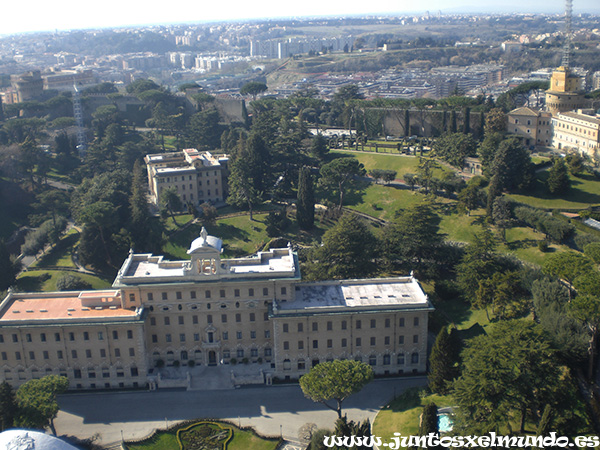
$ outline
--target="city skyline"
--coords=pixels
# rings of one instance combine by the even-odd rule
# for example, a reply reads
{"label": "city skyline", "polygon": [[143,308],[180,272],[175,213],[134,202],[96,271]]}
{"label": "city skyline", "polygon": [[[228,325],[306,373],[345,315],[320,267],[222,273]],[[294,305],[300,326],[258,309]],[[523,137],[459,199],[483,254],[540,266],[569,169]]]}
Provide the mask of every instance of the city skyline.
{"label": "city skyline", "polygon": [[[94,5],[86,5],[84,12],[81,4],[72,0],[60,0],[51,4],[35,0],[28,15],[24,14],[19,3],[10,3],[5,6],[5,16],[12,19],[4,22],[0,34],[5,35],[44,31],[106,28],[166,24],[219,22],[299,17],[414,14],[420,15],[428,11],[433,15],[440,11],[444,14],[461,13],[561,13],[564,9],[564,2],[559,0],[542,3],[531,0],[521,1],[510,1],[500,4],[488,0],[474,5],[472,0],[432,0],[424,6],[403,0],[399,1],[384,0],[375,5],[361,2],[342,2],[338,0],[324,3],[310,0],[299,3],[291,2],[284,3],[267,0],[252,3],[235,1],[231,7],[224,8],[219,4],[203,5],[201,11],[193,2],[184,1],[177,4],[177,8],[167,9],[161,8],[155,3],[146,3],[144,8],[134,3],[124,3],[110,0]],[[600,13],[600,7],[595,0],[576,0],[574,4],[574,13]]]}

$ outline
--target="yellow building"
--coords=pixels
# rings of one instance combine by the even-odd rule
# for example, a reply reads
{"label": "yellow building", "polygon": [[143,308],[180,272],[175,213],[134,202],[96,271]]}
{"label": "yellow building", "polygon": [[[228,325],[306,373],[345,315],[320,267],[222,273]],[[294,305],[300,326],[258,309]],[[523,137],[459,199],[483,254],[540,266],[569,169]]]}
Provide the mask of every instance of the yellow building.
{"label": "yellow building", "polygon": [[553,72],[550,82],[550,86],[546,93],[546,107],[553,116],[560,112],[570,111],[585,108],[587,103],[584,97],[583,84],[583,80],[578,76],[572,73],[568,67],[561,66]]}
{"label": "yellow building", "polygon": [[408,277],[302,283],[297,255],[290,247],[268,250],[246,258],[221,259],[222,241],[203,231],[188,249],[189,260],[169,261],[160,256],[130,253],[115,278],[112,291],[96,291],[24,294],[10,293],[0,305],[1,380],[16,386],[30,379],[52,373],[68,376],[72,388],[92,389],[145,386],[193,388],[202,382],[210,367],[227,368],[233,384],[268,383],[274,378],[296,379],[319,362],[345,358],[360,360],[371,365],[376,374],[424,373],[426,369],[428,314],[434,309],[415,278]]}
{"label": "yellow building", "polygon": [[584,155],[591,157],[596,157],[596,153],[600,147],[600,119],[596,116],[586,114],[581,110],[561,113],[552,118],[553,134],[553,139],[552,144],[554,148],[562,150],[575,150]]}

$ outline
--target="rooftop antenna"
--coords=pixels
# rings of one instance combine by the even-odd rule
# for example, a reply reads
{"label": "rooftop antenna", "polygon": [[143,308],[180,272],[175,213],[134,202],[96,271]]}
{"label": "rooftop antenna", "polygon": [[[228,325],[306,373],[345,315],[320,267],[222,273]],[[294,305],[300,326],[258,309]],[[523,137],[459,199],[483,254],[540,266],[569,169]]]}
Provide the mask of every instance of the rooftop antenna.
{"label": "rooftop antenna", "polygon": [[572,10],[573,0],[565,0],[565,41],[563,51],[562,66],[568,69],[570,65],[570,61],[572,30]]}
{"label": "rooftop antenna", "polygon": [[73,106],[74,114],[75,119],[77,128],[77,147],[79,154],[79,158],[84,158],[86,153],[87,147],[86,137],[84,125],[83,120],[83,113],[82,109],[81,100],[78,88],[76,84],[74,84]]}

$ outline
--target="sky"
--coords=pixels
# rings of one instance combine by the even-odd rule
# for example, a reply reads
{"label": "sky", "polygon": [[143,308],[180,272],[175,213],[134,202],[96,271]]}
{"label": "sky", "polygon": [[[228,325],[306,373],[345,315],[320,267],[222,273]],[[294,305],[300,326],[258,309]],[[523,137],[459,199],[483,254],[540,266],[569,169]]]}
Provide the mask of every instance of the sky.
{"label": "sky", "polygon": [[[538,12],[559,13],[564,11],[564,1],[558,0],[431,0],[425,1],[403,0],[379,0],[375,2],[352,0],[200,0],[159,1],[155,0],[106,0],[98,1],[52,0],[33,0],[25,1],[9,0],[3,6],[0,34],[11,34],[36,31],[47,31],[77,29],[118,27],[134,25],[184,23],[286,17],[413,13],[421,14],[428,10],[433,14],[441,10],[442,14],[460,12],[482,13],[487,12]],[[596,0],[574,0],[574,13],[587,12],[600,13],[600,2]]]}

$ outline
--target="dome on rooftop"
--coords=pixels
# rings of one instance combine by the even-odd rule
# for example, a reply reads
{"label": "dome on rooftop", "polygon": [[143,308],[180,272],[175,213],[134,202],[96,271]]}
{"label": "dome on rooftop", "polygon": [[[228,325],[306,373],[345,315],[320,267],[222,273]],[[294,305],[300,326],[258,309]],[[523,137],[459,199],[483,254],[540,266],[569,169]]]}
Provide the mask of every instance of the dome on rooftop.
{"label": "dome on rooftop", "polygon": [[0,448],[8,450],[77,450],[75,447],[53,436],[37,431],[18,429],[12,429],[0,433]]}
{"label": "dome on rooftop", "polygon": [[200,236],[193,241],[187,253],[189,254],[196,253],[200,250],[205,249],[214,251],[221,252],[222,244],[222,239],[209,235],[203,226],[201,231]]}

